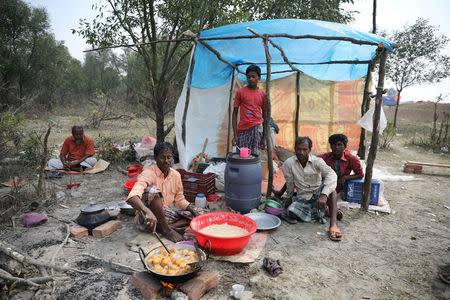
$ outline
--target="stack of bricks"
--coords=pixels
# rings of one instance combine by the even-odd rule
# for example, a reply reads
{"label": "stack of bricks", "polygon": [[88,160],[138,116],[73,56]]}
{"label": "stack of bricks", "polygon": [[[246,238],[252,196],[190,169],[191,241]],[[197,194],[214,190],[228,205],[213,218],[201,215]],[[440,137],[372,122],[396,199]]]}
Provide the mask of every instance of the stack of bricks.
{"label": "stack of bricks", "polygon": [[[218,285],[218,274],[213,272],[199,272],[195,277],[183,283],[179,284],[176,288],[188,296],[188,300],[198,300],[207,292]],[[162,297],[163,287],[161,283],[146,271],[132,274],[131,282],[142,294],[145,299],[159,299]]]}
{"label": "stack of bricks", "polygon": [[422,166],[417,164],[407,163],[405,163],[404,166],[403,172],[408,173],[421,174],[422,172]]}
{"label": "stack of bricks", "polygon": [[[117,220],[111,220],[99,226],[98,226],[92,230],[92,234],[93,236],[102,238],[121,228],[121,221]],[[88,229],[82,226],[75,223],[73,223],[70,227],[70,235],[75,238],[79,238],[83,237],[88,236]]]}

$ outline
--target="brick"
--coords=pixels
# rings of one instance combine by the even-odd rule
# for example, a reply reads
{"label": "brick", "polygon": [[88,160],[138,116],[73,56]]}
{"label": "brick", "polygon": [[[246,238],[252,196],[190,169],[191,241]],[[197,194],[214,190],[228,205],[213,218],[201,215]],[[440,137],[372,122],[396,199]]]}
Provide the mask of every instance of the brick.
{"label": "brick", "polygon": [[75,238],[79,238],[83,237],[88,236],[88,229],[78,224],[74,223],[70,226],[70,235]]}
{"label": "brick", "polygon": [[201,298],[206,292],[218,285],[218,274],[213,272],[198,272],[197,276],[186,282],[181,284],[178,288],[187,295],[189,300],[197,300]]}
{"label": "brick", "polygon": [[121,221],[117,220],[111,220],[99,226],[98,226],[92,230],[92,232],[93,236],[98,237],[104,237],[110,234],[120,228],[121,228]]}
{"label": "brick", "polygon": [[160,292],[162,286],[160,282],[152,277],[148,272],[140,272],[138,273],[133,273],[131,278],[131,282],[142,294],[145,299],[161,299]]}
{"label": "brick", "polygon": [[406,163],[404,166],[403,172],[407,173],[411,173],[420,174],[422,173],[422,169],[423,167],[421,165],[413,164]]}

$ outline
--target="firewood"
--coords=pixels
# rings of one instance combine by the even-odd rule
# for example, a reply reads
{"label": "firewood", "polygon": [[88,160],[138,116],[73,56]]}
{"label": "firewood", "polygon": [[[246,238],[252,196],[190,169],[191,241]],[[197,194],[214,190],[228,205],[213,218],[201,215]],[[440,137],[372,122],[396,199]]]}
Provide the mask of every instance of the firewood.
{"label": "firewood", "polygon": [[52,268],[58,271],[64,271],[62,272],[70,271],[85,274],[90,274],[91,272],[81,270],[68,267],[61,266],[55,265],[48,263],[41,262],[35,259],[25,256],[22,254],[18,252],[13,250],[12,246],[3,241],[0,240],[0,252],[1,252],[18,261],[22,263],[27,263],[35,266],[38,267],[42,266],[43,267],[47,267]]}

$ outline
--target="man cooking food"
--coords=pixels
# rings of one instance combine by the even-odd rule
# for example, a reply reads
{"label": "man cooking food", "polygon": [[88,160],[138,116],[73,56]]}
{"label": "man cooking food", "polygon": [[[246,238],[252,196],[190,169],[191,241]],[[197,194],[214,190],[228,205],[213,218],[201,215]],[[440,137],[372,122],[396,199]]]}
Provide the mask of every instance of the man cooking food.
{"label": "man cooking food", "polygon": [[181,176],[176,170],[170,167],[173,160],[173,146],[166,142],[156,143],[154,150],[154,156],[157,164],[144,170],[140,175],[136,183],[127,198],[127,203],[137,210],[135,219],[135,223],[140,231],[152,232],[156,229],[167,238],[173,242],[177,242],[184,239],[182,235],[177,231],[184,232],[184,228],[188,226],[192,218],[200,214],[202,211],[186,200],[183,194],[183,188]]}

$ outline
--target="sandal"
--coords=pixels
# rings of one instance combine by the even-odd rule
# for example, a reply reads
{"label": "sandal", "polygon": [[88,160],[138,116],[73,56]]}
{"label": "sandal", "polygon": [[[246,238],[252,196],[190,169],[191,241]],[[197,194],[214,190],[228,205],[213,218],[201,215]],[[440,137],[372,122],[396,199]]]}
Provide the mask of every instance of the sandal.
{"label": "sandal", "polygon": [[263,266],[272,277],[276,277],[280,274],[282,273],[283,269],[281,265],[280,264],[279,260],[276,260],[266,257],[263,260]]}
{"label": "sandal", "polygon": [[337,226],[331,226],[329,230],[329,236],[330,240],[335,241],[341,241],[343,238],[342,234],[340,230]]}
{"label": "sandal", "polygon": [[450,284],[450,274],[439,274],[440,279],[445,283],[448,284]]}

